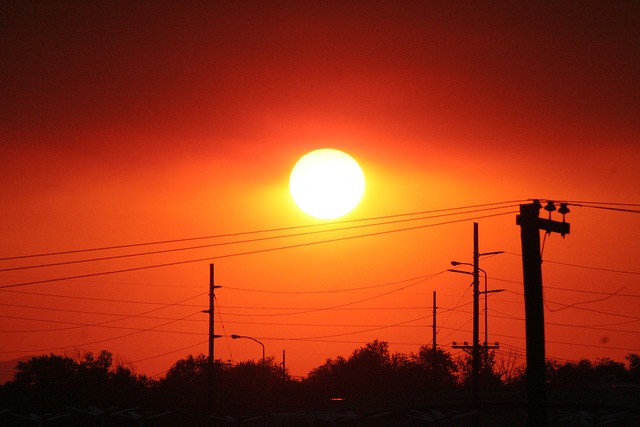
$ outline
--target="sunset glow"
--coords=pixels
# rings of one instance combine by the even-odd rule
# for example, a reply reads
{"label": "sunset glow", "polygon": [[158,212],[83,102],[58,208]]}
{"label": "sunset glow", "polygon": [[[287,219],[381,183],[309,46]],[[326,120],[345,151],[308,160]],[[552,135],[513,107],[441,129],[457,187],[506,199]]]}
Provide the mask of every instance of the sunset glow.
{"label": "sunset glow", "polygon": [[[215,359],[232,364],[261,358],[261,347],[251,340],[231,340],[232,333],[264,342],[266,354],[299,379],[332,357],[345,356],[373,339],[388,340],[391,352],[409,354],[433,342],[433,292],[437,295],[436,345],[457,358],[467,354],[451,343],[472,340],[472,275],[450,273],[451,261],[473,262],[473,222],[479,223],[479,252],[505,251],[479,259],[490,289],[505,289],[487,296],[487,339],[500,342],[496,357],[524,365],[526,344],[521,234],[516,221],[520,206],[536,199],[568,203],[571,234],[542,234],[546,355],[552,361],[608,358],[625,363],[626,354],[640,351],[640,112],[638,7],[630,2],[452,2],[330,1],[302,2],[117,2],[9,2],[0,17],[2,43],[0,121],[0,360],[106,349],[137,371],[158,380],[181,357],[208,353],[209,264],[216,265]],[[355,166],[329,176],[330,190],[300,177],[322,163],[301,156],[322,147],[332,147],[351,156],[330,159]],[[541,210],[541,218],[563,221],[561,213]],[[484,317],[479,330],[484,341]]]}

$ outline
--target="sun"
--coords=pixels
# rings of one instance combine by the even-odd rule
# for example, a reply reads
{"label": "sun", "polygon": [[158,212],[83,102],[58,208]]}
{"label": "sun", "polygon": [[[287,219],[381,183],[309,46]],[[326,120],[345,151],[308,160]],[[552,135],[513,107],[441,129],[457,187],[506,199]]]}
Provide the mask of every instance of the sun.
{"label": "sun", "polygon": [[365,185],[365,181],[363,172],[356,160],[345,152],[330,148],[322,148],[310,152],[301,157],[292,170],[290,177],[290,193],[297,206],[306,213],[318,219],[335,219],[348,213],[355,208],[363,196]]}

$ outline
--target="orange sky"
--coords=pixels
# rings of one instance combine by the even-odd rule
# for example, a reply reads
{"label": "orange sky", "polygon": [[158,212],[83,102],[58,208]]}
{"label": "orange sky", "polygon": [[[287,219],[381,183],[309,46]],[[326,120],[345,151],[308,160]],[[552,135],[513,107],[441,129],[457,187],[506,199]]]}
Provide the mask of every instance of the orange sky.
{"label": "orange sky", "polygon": [[[95,276],[0,289],[0,361],[48,352],[107,349],[145,374],[162,374],[176,359],[207,351],[207,291],[209,262],[215,262],[220,316],[216,318],[216,333],[250,335],[265,343],[267,355],[285,359],[293,375],[305,375],[329,357],[344,355],[376,338],[391,342],[391,351],[416,352],[420,345],[431,343],[432,291],[438,293],[438,344],[450,349],[451,341],[471,341],[470,277],[444,272],[452,259],[472,262],[472,221],[480,223],[480,252],[503,250],[508,253],[481,260],[491,288],[507,290],[490,296],[490,341],[500,341],[503,356],[515,351],[524,362],[524,315],[519,234],[514,211],[529,198],[639,204],[640,118],[640,7],[632,2],[562,2],[552,5],[476,4],[432,5],[427,2],[266,2],[205,2],[187,7],[167,2],[25,5],[3,6],[0,21],[2,100],[0,104],[1,258],[24,255],[305,226],[313,227],[62,256],[0,261],[0,286],[83,275]],[[562,360],[609,357],[622,361],[627,352],[640,352],[639,223],[637,214],[571,206],[571,235],[547,237],[543,251],[548,355]],[[357,158],[368,183],[362,203],[343,221],[502,202],[491,210],[408,222],[383,224],[403,217],[340,224],[317,221],[296,209],[288,194],[288,174],[300,155],[318,147],[337,147]],[[216,358],[237,361],[261,357],[257,343],[216,339]],[[74,260],[225,243],[219,246],[75,264],[25,269],[14,268]],[[100,273],[184,261],[188,263],[106,275]],[[365,223],[373,226],[342,231],[336,229]],[[289,238],[285,234],[330,231]],[[239,244],[231,241],[273,238]]]}

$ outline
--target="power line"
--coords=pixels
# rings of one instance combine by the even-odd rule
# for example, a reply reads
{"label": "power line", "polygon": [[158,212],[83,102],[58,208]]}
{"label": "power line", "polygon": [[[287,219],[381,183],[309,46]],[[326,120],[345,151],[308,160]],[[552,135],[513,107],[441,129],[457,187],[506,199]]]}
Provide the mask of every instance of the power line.
{"label": "power line", "polygon": [[333,338],[334,337],[353,335],[375,331],[395,327],[407,324],[426,319],[431,318],[431,315],[428,315],[393,324],[370,328],[353,332],[344,333],[312,337],[285,338],[283,340],[299,341],[303,341],[315,339]]}
{"label": "power line", "polygon": [[[266,316],[270,317],[279,316],[285,316],[305,314],[336,309],[368,301],[392,294],[417,285],[440,275],[444,273],[446,270],[426,276],[408,285],[386,292],[362,299],[328,307],[324,307],[288,313],[276,313],[254,314],[232,314],[237,316]],[[225,312],[225,315],[232,315],[230,314]]]}
{"label": "power line", "polygon": [[[171,306],[176,305],[197,297],[204,295],[202,292],[201,294],[170,304],[141,313],[134,315],[121,317],[117,319],[92,324],[56,321],[55,323],[71,324],[75,327],[88,327],[95,326],[99,327],[108,323],[134,317],[140,317],[145,314],[156,311]],[[445,271],[413,279],[413,283],[376,296],[340,305],[341,306],[345,306],[358,303],[363,301],[368,300],[399,291],[416,285],[437,276]],[[144,329],[125,327],[116,327],[114,328],[132,330],[136,332],[95,342],[80,344],[83,345],[87,345],[116,339],[129,336],[138,333],[149,331],[158,331],[157,328],[181,320],[181,319],[171,319],[170,321],[154,327]],[[20,317],[21,320],[44,321],[43,319],[37,319]],[[69,328],[57,328],[60,330]],[[193,315],[189,315],[182,319],[189,317]],[[17,315],[11,318],[18,318]],[[66,348],[70,346],[60,347],[61,348]],[[321,310],[330,308],[322,308]],[[38,351],[46,351],[41,349]],[[401,283],[409,280],[399,282]]]}
{"label": "power line", "polygon": [[0,258],[1,261],[29,258],[52,256],[72,254],[129,248],[191,241],[256,234],[285,231],[330,225],[334,225],[376,220],[402,217],[435,213],[440,212],[446,212],[484,207],[518,203],[525,200],[510,200],[512,201],[497,202],[466,206],[462,207],[448,208],[424,211],[388,215],[357,219],[336,221],[319,224],[311,224],[296,226],[291,226],[267,229],[229,233],[223,234],[204,236],[147,242],[117,245],[84,249],[31,254]]}
{"label": "power line", "polygon": [[[574,201],[572,202],[566,202],[570,205],[581,207],[591,208],[596,209],[616,211],[628,213],[640,214],[640,209],[631,209],[627,207],[640,207],[640,204],[620,203],[593,202],[586,202]],[[621,208],[615,206],[625,206],[628,208]]]}
{"label": "power line", "polygon": [[315,294],[334,293],[349,292],[389,286],[416,280],[427,279],[433,275],[425,275],[417,277],[391,282],[381,284],[358,287],[342,289],[311,291],[283,291],[259,289],[253,289],[225,286],[225,289],[229,289],[239,291],[262,293],[283,294]]}
{"label": "power line", "polygon": [[[208,341],[202,341],[195,344],[190,345],[179,349],[152,356],[132,361],[132,363],[137,363],[165,356],[183,351],[192,348],[206,344],[207,344]],[[160,374],[155,374],[157,375],[152,376],[152,378],[158,375]],[[163,373],[166,372],[165,370]]]}
{"label": "power line", "polygon": [[619,208],[611,207],[594,206],[590,205],[575,205],[577,206],[596,209],[615,211],[624,212],[629,213],[640,214],[640,210],[634,209]]}
{"label": "power line", "polygon": [[[601,310],[589,309],[583,307],[579,307],[575,304],[570,307],[573,309],[591,312],[605,315],[614,316],[625,318],[629,319],[640,320],[640,317],[636,316],[626,315],[617,313],[609,312]],[[510,290],[506,290],[507,293],[512,293],[521,296],[524,294],[514,291]],[[547,301],[556,304],[564,306],[565,304],[550,300],[547,299]],[[600,301],[599,299],[594,301],[587,301],[580,303],[582,304]]]}
{"label": "power line", "polygon": [[[66,309],[47,307],[22,305],[6,303],[0,303],[0,305],[14,307],[49,311],[75,313],[80,314],[98,315],[105,316],[119,317],[120,318],[113,321],[118,321],[122,320],[122,315],[105,312],[97,312],[78,310]],[[36,330],[32,329],[26,330],[0,330],[1,333],[24,333],[47,332],[57,331],[71,329],[77,329],[74,327],[70,328],[63,328],[41,329]],[[175,318],[158,316],[135,315],[135,318],[139,319],[162,320],[172,320]],[[37,319],[22,317],[13,317],[17,319],[46,322],[75,324],[75,323],[63,322],[47,319]],[[99,324],[76,323],[81,327],[102,326],[104,325]],[[185,321],[194,322],[203,322],[207,320],[191,319],[185,319]],[[0,317],[7,317],[9,316],[4,316],[0,315]]]}
{"label": "power line", "polygon": [[228,337],[226,333],[225,324],[223,320],[221,310],[219,305],[217,296],[214,295],[214,301],[217,308],[217,312],[219,319],[219,321],[222,327],[224,333],[225,339],[225,343],[227,344],[227,348],[230,356],[230,359],[233,359],[230,343]]}
{"label": "power line", "polygon": [[[544,262],[551,264],[565,265],[569,267],[584,268],[588,270],[606,271],[606,272],[610,273],[631,274],[640,275],[640,271],[623,270],[612,268],[593,267],[588,265],[578,264],[573,264],[565,262],[555,261],[547,259],[544,259],[543,263]],[[522,257],[522,255],[514,252],[505,251],[504,253],[510,255],[516,256],[518,257]]]}
{"label": "power line", "polygon": [[[333,291],[323,291],[313,292],[305,291],[296,292],[286,291],[270,291],[270,293],[297,293],[308,294],[315,293],[338,292],[345,292],[357,290],[368,289],[379,287],[386,286],[393,284],[402,283],[403,281],[393,282],[389,284],[376,285],[357,288],[346,289]],[[555,263],[567,265],[574,267],[586,268],[590,269],[608,271],[617,273],[632,274],[640,274],[639,272],[634,272],[617,270],[607,269],[600,269],[592,267],[587,266],[583,266],[556,262]],[[610,293],[599,293],[594,291],[576,290],[561,288],[547,287],[545,288],[563,290],[574,292],[594,293],[595,294],[610,295]],[[382,326],[378,325],[351,325],[354,327],[366,327],[383,328],[387,328],[394,327],[394,325],[386,325]],[[239,288],[229,288],[237,291],[258,292],[262,291],[256,290],[247,289]],[[288,246],[282,247],[271,248],[259,251],[260,252],[274,250],[286,249],[291,248]],[[111,300],[118,302],[129,302],[145,304],[159,304],[157,303],[129,301]],[[357,309],[352,307],[349,308],[345,307],[341,307],[339,308],[323,308],[325,309],[348,310],[352,310]],[[440,224],[431,224],[418,227],[412,227],[407,229],[412,229],[426,227],[435,226]],[[397,327],[422,327],[422,325],[410,325],[400,325]],[[553,326],[587,327],[579,325],[565,325],[559,324]],[[236,256],[241,255],[246,253],[242,253],[238,254],[235,254],[219,256],[222,258],[229,256]],[[404,231],[405,229],[386,231],[390,233],[400,231]],[[317,244],[322,243],[328,242],[326,240],[321,242],[313,242],[307,244]],[[611,296],[622,296],[627,294],[617,293]],[[362,236],[353,236],[349,238],[366,237],[370,235],[364,235]],[[47,279],[47,282],[51,281],[66,280],[64,279],[59,279],[51,280]],[[639,295],[629,295],[635,297],[640,297]],[[133,317],[145,318],[139,315]],[[138,332],[143,332],[147,330],[142,329]],[[18,292],[14,291],[6,290],[6,292]],[[219,257],[212,257],[214,258],[206,258],[209,259],[215,259]],[[71,298],[71,296],[58,296],[61,297],[67,297]],[[328,326],[340,326],[338,325],[325,325]],[[509,213],[505,213],[503,214],[496,214],[499,215],[504,215]],[[20,284],[16,285],[9,285],[12,286],[20,286]],[[274,309],[272,308],[260,308],[263,309]],[[611,348],[606,346],[601,347],[604,348]],[[555,261],[551,261],[545,260],[547,262],[553,262]],[[510,281],[513,283],[520,283],[518,282]],[[374,233],[371,235],[375,235],[379,233]],[[185,248],[178,250],[187,250]],[[413,279],[408,279],[405,281],[409,281]],[[601,312],[605,314],[609,314],[610,313]],[[308,245],[303,243],[303,247],[304,246]],[[242,322],[233,322],[236,323],[244,323]],[[297,325],[295,324],[286,324],[289,325]],[[459,220],[462,221],[469,221],[468,220]],[[328,230],[331,231],[337,231],[335,230]],[[339,240],[345,240],[343,239],[336,239]],[[154,268],[152,267],[145,267],[148,268]],[[250,322],[243,322],[246,323],[252,323]],[[405,215],[411,215],[410,213]],[[297,247],[296,245],[291,247]],[[197,260],[190,262],[196,262]],[[500,280],[499,278],[494,280]],[[243,308],[249,308],[248,306]],[[285,309],[291,309],[290,307]],[[92,326],[91,324],[86,326]],[[461,330],[459,328],[455,330]],[[67,348],[66,346],[61,348]],[[162,357],[160,355],[156,357]],[[460,222],[458,221],[452,221],[455,222]],[[112,274],[110,273],[104,273],[107,274]],[[444,328],[447,329],[452,329],[450,328]],[[180,351],[179,349],[175,352]],[[348,227],[344,229],[349,229]],[[280,237],[285,237],[284,235]],[[31,284],[30,282],[26,284]],[[31,294],[36,294],[35,292]],[[365,309],[370,309],[369,307]],[[177,319],[172,319],[173,321]],[[634,320],[629,322],[634,322]],[[411,322],[410,320],[406,322]],[[308,326],[313,326],[312,324]],[[358,333],[357,331],[353,333]],[[116,337],[112,339],[117,339]],[[512,253],[510,254],[517,255]],[[192,319],[189,320],[193,321]],[[333,240],[328,241],[334,241]]]}
{"label": "power line", "polygon": [[[20,316],[0,315],[0,318],[41,322],[48,323],[55,323],[59,324],[74,325],[74,326],[67,328],[54,328],[39,330],[35,330],[13,331],[18,333],[47,332],[54,332],[65,331],[71,329],[90,327],[94,327],[125,330],[129,330],[141,332],[145,332],[149,331],[154,332],[169,333],[191,335],[207,335],[206,333],[202,333],[187,331],[176,331],[152,329],[121,326],[108,325],[104,324],[91,324],[65,321],[50,319],[44,319],[25,317]],[[171,319],[171,323],[180,320],[178,319]],[[182,319],[186,321],[191,319]],[[1,332],[8,332],[6,331],[0,331]]]}
{"label": "power line", "polygon": [[[388,325],[370,324],[361,324],[351,323],[347,324],[327,323],[295,323],[273,322],[233,321],[229,323],[236,325],[237,324],[261,325],[268,326],[281,326],[304,327],[321,327],[325,328],[329,327],[344,328],[353,328],[357,327],[362,328],[376,328],[389,327]],[[397,327],[418,328],[431,328],[433,325],[420,324],[422,325],[400,325]]]}
{"label": "power line", "polygon": [[115,340],[132,336],[144,332],[148,332],[188,318],[195,315],[201,314],[201,310],[180,318],[172,320],[153,327],[141,329],[130,333],[114,337],[78,344],[45,348],[26,350],[8,350],[0,351],[0,354],[29,353],[46,352],[64,349],[72,347],[82,347]]}
{"label": "power line", "polygon": [[[557,322],[553,322],[545,321],[545,325],[549,326],[564,327],[576,328],[594,330],[613,332],[627,333],[632,334],[637,334],[637,331],[632,331],[622,330],[618,328],[607,328],[603,326],[617,326],[625,324],[635,323],[640,321],[639,319],[622,322],[617,322],[609,324],[588,325],[570,324]],[[491,310],[500,315],[490,314],[490,317],[521,321],[523,322],[525,319],[521,317],[510,315],[494,309]]]}
{"label": "power line", "polygon": [[[109,302],[124,303],[146,305],[159,305],[164,306],[168,304],[163,302],[158,302],[135,300],[105,298],[93,297],[83,297],[75,295],[65,295],[26,291],[9,289],[1,291],[4,292],[24,295],[41,296],[54,298],[78,300],[92,301]],[[177,305],[194,307],[198,307],[202,305],[182,304],[175,304]]]}
{"label": "power line", "polygon": [[[140,313],[132,315],[118,316],[118,318],[95,323],[91,324],[73,324],[77,326],[73,326],[66,328],[51,329],[47,331],[56,331],[64,330],[75,329],[83,327],[101,327],[108,324],[128,319],[135,318],[168,308],[187,301],[206,295],[206,292],[197,295],[186,298],[175,303],[168,304]],[[25,320],[39,320],[37,319],[22,319]],[[172,319],[173,320],[166,324],[169,324],[176,320]],[[0,316],[1,317],[10,317],[8,316]],[[45,322],[48,320],[40,320]],[[52,319],[51,322],[55,322]]]}
{"label": "power line", "polygon": [[391,221],[369,224],[357,225],[341,228],[336,228],[280,235],[217,243],[187,247],[166,249],[137,253],[107,256],[103,257],[85,259],[65,261],[43,264],[5,268],[0,270],[0,272],[4,272],[28,269],[50,267],[119,259],[168,253],[183,251],[249,243],[294,237],[299,237],[319,234],[324,233],[345,231],[369,227],[374,227],[399,223],[459,215],[509,208],[514,206],[505,206],[503,207],[498,207],[479,209],[462,212],[458,212],[406,219],[399,219]]}
{"label": "power line", "polygon": [[[547,306],[547,308],[550,312],[554,312],[576,307],[576,306],[598,302],[605,301],[619,294],[625,288],[623,287],[617,291],[606,295],[605,297],[593,300],[576,302],[571,304],[566,304],[554,302],[554,303],[562,306],[563,307],[555,310]],[[546,301],[545,304],[546,306]]]}
{"label": "power line", "polygon": [[[432,306],[404,306],[400,307],[398,306],[392,307],[386,306],[384,307],[345,307],[335,308],[336,311],[356,311],[389,310],[421,310],[432,309]],[[221,305],[220,308],[223,309],[269,310],[312,310],[317,307],[300,307],[262,306],[263,307],[255,306],[229,306]],[[237,315],[234,313],[226,313],[229,315]]]}
{"label": "power line", "polygon": [[[602,271],[615,273],[636,275],[640,275],[640,271],[620,270],[621,269],[603,268],[590,266],[578,264],[568,263],[544,259],[543,262],[580,268],[592,270]],[[504,253],[515,256],[521,257],[521,254],[516,253],[507,251]]]}
{"label": "power line", "polygon": [[473,218],[468,218],[437,223],[369,233],[365,234],[296,244],[227,254],[215,256],[149,265],[113,270],[63,277],[54,278],[0,286],[0,290],[3,289],[70,280],[136,271],[201,262],[233,257],[257,254],[281,250],[297,248],[327,243],[332,243],[341,241],[352,240],[357,238],[370,237],[406,231],[470,221],[485,218],[515,214],[515,211],[485,215]]}

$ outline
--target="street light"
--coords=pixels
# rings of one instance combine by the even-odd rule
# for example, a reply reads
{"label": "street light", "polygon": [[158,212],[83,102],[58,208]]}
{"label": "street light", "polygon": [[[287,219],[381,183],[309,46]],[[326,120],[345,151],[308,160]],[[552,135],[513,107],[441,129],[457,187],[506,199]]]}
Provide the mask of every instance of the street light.
{"label": "street light", "polygon": [[[464,264],[473,266],[473,334],[472,357],[472,387],[473,401],[475,409],[479,410],[479,370],[480,366],[479,322],[479,258],[483,255],[497,254],[502,252],[479,253],[478,222],[473,222],[473,264],[465,263],[454,261],[450,263],[454,266]],[[474,423],[477,427],[479,424],[478,414],[476,413]],[[485,282],[487,276],[485,271]]]}
{"label": "street light", "polygon": [[[484,294],[485,303],[484,312],[484,324],[485,339],[484,343],[485,349],[485,369],[488,362],[488,347],[489,343],[488,338],[488,293],[492,293],[503,292],[505,289],[489,290],[487,284],[488,280],[487,273],[483,268],[477,267],[478,271],[482,272],[484,276],[484,292],[478,292]],[[473,267],[473,264],[464,262],[455,261],[451,261],[451,265],[454,266],[465,265]],[[449,269],[448,271],[457,273],[473,275],[473,273],[461,270]],[[491,252],[479,254],[479,256],[488,255],[494,255],[504,253],[504,251],[494,251],[496,252]]]}
{"label": "street light", "polygon": [[232,334],[231,337],[233,339],[248,339],[253,341],[259,344],[262,348],[262,363],[264,367],[265,361],[265,347],[263,343],[258,340],[254,338],[249,336],[245,336],[234,334]]}
{"label": "street light", "polygon": [[252,337],[234,334],[232,334],[231,337],[233,339],[248,339],[253,341],[261,345],[262,349],[262,360],[263,382],[263,389],[265,388],[266,382],[266,375],[265,354],[265,348],[264,344],[260,341]]}

